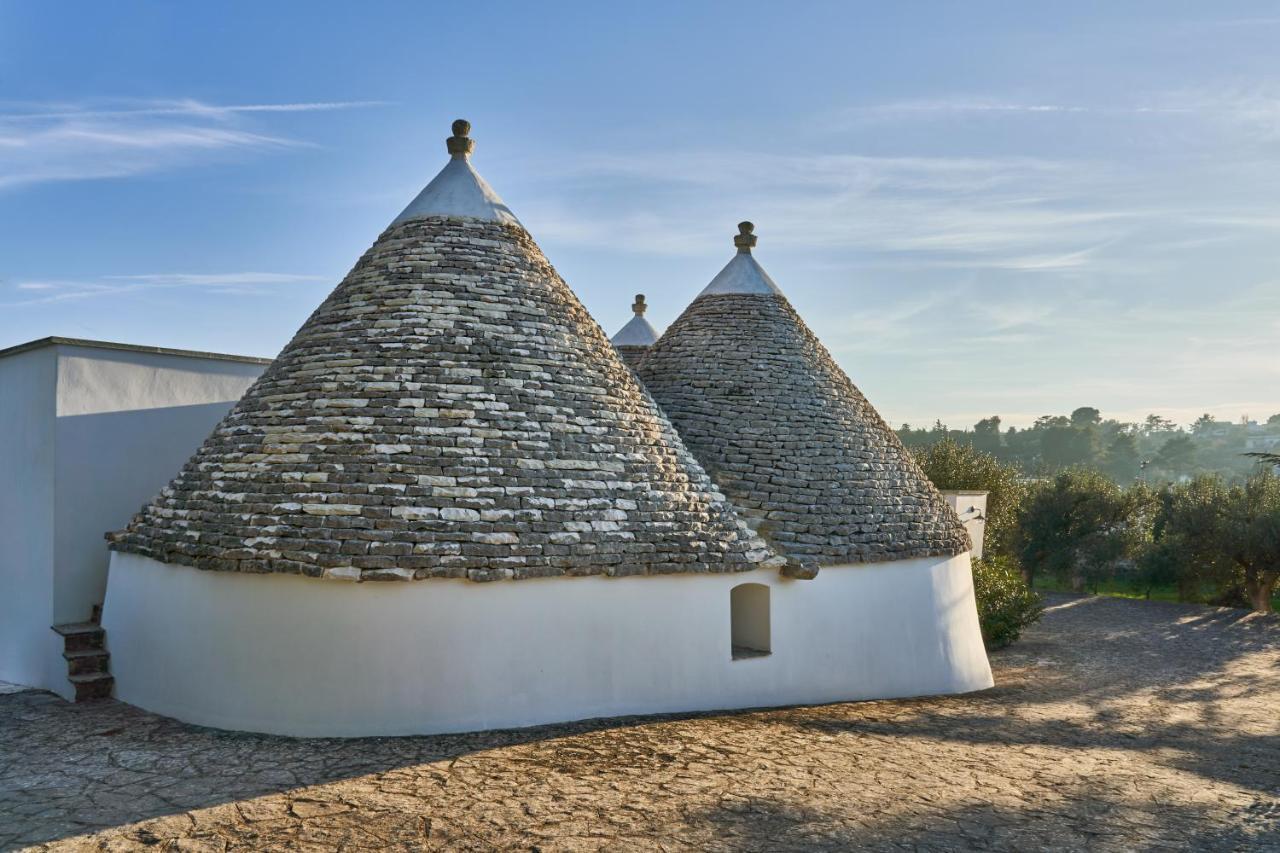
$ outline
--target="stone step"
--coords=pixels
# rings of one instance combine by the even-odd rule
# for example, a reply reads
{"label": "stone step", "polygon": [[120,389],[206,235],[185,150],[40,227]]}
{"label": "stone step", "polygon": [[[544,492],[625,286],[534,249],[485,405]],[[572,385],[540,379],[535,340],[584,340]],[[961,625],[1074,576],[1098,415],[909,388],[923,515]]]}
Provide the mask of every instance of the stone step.
{"label": "stone step", "polygon": [[75,689],[75,701],[79,702],[110,698],[113,692],[114,678],[108,673],[93,673],[82,675],[75,675],[68,677]]}
{"label": "stone step", "polygon": [[101,626],[91,622],[66,624],[53,626],[53,630],[64,638],[64,652],[71,652],[103,648],[105,633]]}
{"label": "stone step", "polygon": [[64,652],[63,657],[67,662],[69,675],[74,676],[108,672],[109,653],[102,649],[88,649],[79,651]]}

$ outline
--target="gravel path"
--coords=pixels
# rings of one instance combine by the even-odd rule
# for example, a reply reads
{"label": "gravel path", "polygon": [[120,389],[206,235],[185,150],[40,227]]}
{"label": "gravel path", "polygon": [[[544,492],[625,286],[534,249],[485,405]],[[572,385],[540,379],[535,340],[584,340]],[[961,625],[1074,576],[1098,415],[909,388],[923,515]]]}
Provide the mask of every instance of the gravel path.
{"label": "gravel path", "polygon": [[998,687],[970,696],[860,703],[742,713],[600,721],[476,735],[350,740],[298,740],[197,729],[113,702],[74,706],[39,691],[0,695],[0,847],[68,850],[177,849],[181,850],[270,849],[776,850],[862,848],[880,850],[1280,850],[1280,618],[1191,606],[1055,596],[1043,622],[1012,648],[992,655]]}

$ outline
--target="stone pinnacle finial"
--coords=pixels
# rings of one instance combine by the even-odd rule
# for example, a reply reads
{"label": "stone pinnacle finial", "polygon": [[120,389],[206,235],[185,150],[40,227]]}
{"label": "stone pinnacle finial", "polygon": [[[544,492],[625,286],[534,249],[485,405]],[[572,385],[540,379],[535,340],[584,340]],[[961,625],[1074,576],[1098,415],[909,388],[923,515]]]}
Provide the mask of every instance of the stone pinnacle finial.
{"label": "stone pinnacle finial", "polygon": [[475,145],[474,141],[468,137],[472,126],[466,119],[457,119],[452,124],[452,130],[453,136],[447,139],[447,149],[452,157],[464,159],[470,155]]}
{"label": "stone pinnacle finial", "polygon": [[633,311],[637,317],[643,316],[647,307],[645,300],[645,296],[642,294],[637,294],[635,297],[635,301],[632,306]]}
{"label": "stone pinnacle finial", "polygon": [[734,237],[734,244],[740,253],[750,253],[752,248],[756,245],[758,239],[753,233],[755,225],[749,221],[743,221],[738,224],[739,234]]}

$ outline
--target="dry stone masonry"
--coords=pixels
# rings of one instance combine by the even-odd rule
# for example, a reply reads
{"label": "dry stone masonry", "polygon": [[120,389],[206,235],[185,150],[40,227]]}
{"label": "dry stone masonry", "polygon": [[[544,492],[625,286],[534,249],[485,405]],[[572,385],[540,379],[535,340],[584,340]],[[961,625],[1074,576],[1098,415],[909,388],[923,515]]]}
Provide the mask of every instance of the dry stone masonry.
{"label": "dry stone masonry", "polygon": [[[450,146],[456,173],[439,192],[425,192],[374,244],[167,488],[120,532],[109,537],[113,548],[203,570],[286,573],[363,580],[466,578],[476,581],[554,576],[744,571],[778,559],[732,510],[600,330],[524,229],[466,163],[469,125],[458,122]],[[468,194],[473,215],[448,215],[448,198]],[[484,204],[500,212],[484,219]]]}
{"label": "dry stone masonry", "polygon": [[959,554],[970,546],[963,526],[888,426],[833,359],[749,252],[756,242],[751,223],[742,223],[735,241],[739,253],[650,349],[636,370],[689,447],[745,519],[793,561],[788,573],[808,577],[812,564],[883,561]]}

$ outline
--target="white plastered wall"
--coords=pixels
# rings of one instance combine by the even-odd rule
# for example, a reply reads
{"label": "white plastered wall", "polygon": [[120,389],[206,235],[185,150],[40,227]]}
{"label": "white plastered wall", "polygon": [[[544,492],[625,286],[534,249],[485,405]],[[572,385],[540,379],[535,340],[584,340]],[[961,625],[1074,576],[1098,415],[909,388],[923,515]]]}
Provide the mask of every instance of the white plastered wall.
{"label": "white plastered wall", "polygon": [[[476,730],[625,714],[691,711],[962,692],[989,687],[992,679],[978,628],[968,556],[825,568],[814,581],[792,581],[764,571],[733,575],[681,575],[616,579],[594,577],[485,583],[440,580],[354,584],[292,576],[227,574],[166,565],[135,555],[116,552],[113,558],[104,619],[119,698],[150,710],[207,726],[305,736],[385,735]],[[771,587],[771,655],[732,660],[729,591],[744,581]]]}
{"label": "white plastered wall", "polygon": [[0,357],[0,542],[6,543],[0,559],[0,679],[47,689],[72,698],[61,638],[51,630],[51,625],[89,620],[93,605],[103,602],[109,557],[103,534],[120,527],[175,474],[265,367],[262,363],[214,357],[55,343]]}
{"label": "white plastered wall", "polygon": [[58,350],[55,503],[55,622],[87,621],[93,605],[103,602],[109,556],[103,534],[121,527],[176,474],[265,367],[260,364],[189,356],[59,345]]}
{"label": "white plastered wall", "polygon": [[45,685],[56,673],[60,641],[49,629],[53,611],[52,564],[53,560],[54,434],[56,356],[51,347],[14,354],[0,360],[0,544],[0,675],[0,680],[27,685]]}

